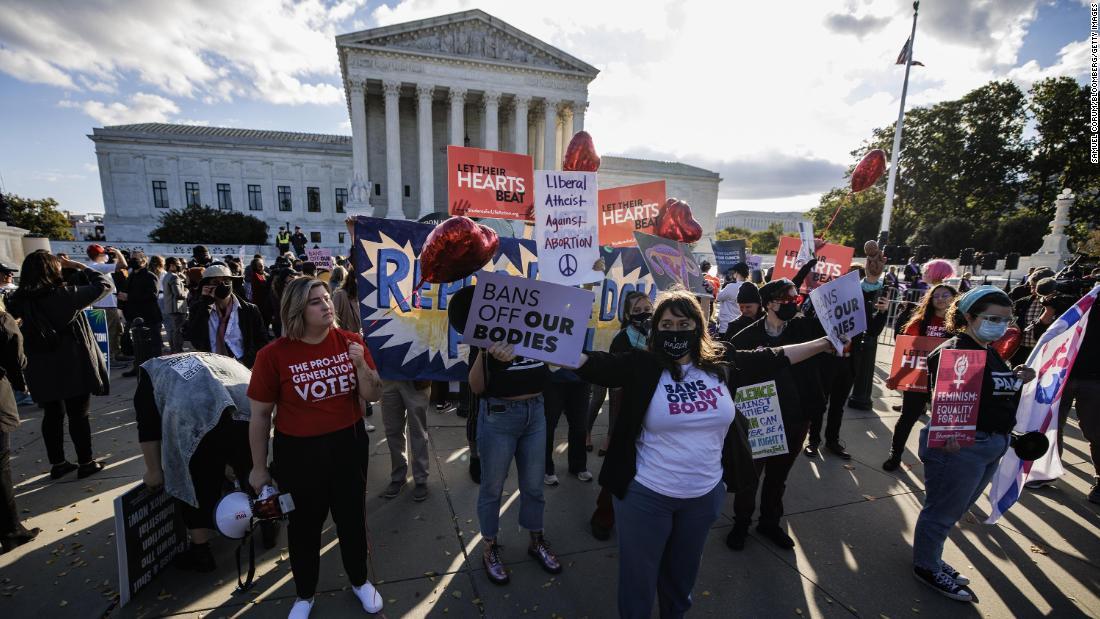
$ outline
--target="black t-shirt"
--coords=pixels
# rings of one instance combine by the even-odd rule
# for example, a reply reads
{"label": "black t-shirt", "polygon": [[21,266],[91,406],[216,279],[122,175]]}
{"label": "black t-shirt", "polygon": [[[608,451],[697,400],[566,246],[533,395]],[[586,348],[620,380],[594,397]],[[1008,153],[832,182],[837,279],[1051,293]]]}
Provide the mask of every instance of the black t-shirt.
{"label": "black t-shirt", "polygon": [[1095,304],[1089,309],[1090,319],[1083,336],[1079,351],[1068,378],[1078,380],[1095,380],[1100,379],[1100,323],[1100,314],[1095,317],[1090,316],[1097,304]]}
{"label": "black t-shirt", "polygon": [[934,392],[940,357],[940,351],[948,349],[975,350],[986,350],[986,356],[976,428],[979,431],[994,433],[1009,433],[1016,424],[1016,415],[1023,382],[1015,376],[1011,369],[991,347],[983,347],[965,333],[947,340],[929,355],[927,362],[930,394]]}
{"label": "black t-shirt", "polygon": [[536,393],[542,393],[550,378],[549,368],[544,362],[517,356],[512,362],[506,363],[498,361],[483,350],[482,355],[487,361],[487,369],[485,397],[510,398]]}

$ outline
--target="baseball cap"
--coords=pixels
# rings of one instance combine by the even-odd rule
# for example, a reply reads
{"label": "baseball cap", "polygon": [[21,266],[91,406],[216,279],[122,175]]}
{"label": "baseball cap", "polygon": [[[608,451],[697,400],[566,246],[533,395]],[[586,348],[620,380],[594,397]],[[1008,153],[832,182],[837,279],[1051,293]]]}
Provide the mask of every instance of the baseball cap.
{"label": "baseball cap", "polygon": [[89,244],[86,249],[86,253],[89,258],[94,258],[99,255],[107,253],[105,248],[101,245],[97,244]]}
{"label": "baseball cap", "polygon": [[17,273],[18,269],[11,267],[4,263],[0,261],[0,272],[7,273]]}

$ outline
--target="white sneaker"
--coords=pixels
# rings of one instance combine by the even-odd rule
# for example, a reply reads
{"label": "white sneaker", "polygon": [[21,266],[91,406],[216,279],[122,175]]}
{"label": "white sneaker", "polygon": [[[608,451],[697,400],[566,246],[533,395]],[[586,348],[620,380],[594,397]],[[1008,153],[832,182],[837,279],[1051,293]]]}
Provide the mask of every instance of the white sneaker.
{"label": "white sneaker", "polygon": [[587,470],[584,470],[577,474],[578,479],[583,482],[591,482],[593,478],[592,473]]}
{"label": "white sneaker", "polygon": [[294,603],[288,615],[288,619],[307,619],[314,604],[314,597],[308,600],[304,600],[299,598]]}
{"label": "white sneaker", "polygon": [[373,614],[381,611],[383,607],[383,601],[379,593],[369,580],[359,587],[352,587],[352,590],[361,602],[363,607],[366,612]]}
{"label": "white sneaker", "polygon": [[368,422],[364,421],[365,429],[368,432],[372,432],[376,430],[376,426]]}
{"label": "white sneaker", "polygon": [[559,486],[559,480],[557,476],[553,474],[549,475],[544,475],[544,481],[545,485],[550,486]]}

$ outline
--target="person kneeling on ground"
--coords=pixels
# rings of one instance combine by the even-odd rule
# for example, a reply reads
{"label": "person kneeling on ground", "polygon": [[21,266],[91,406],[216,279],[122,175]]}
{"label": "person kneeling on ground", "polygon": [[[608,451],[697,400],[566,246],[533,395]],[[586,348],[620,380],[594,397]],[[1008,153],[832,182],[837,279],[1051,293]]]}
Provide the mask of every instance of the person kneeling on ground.
{"label": "person kneeling on ground", "polygon": [[[242,490],[248,491],[247,479],[253,465],[247,436],[250,407],[246,392],[251,373],[242,365],[229,357],[207,353],[183,353],[148,360],[140,366],[134,401],[139,439],[146,467],[143,482],[151,488],[162,487],[179,505],[190,536],[190,547],[176,557],[174,564],[181,569],[204,572],[213,571],[216,566],[209,542],[215,531],[214,513],[225,486],[225,466],[230,465]],[[274,547],[278,529],[274,521],[263,521],[261,525],[265,548]]]}

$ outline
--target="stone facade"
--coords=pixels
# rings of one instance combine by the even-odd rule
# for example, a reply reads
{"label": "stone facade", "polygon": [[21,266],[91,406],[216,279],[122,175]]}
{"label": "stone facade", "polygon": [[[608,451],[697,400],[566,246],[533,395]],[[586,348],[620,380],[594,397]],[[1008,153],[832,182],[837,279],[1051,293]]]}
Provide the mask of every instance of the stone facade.
{"label": "stone facade", "polygon": [[730,227],[737,227],[746,229],[753,232],[765,231],[772,223],[779,223],[783,225],[784,232],[797,234],[798,222],[807,219],[807,214],[802,212],[782,212],[748,211],[740,210],[738,211],[726,211],[718,214],[716,220],[716,229],[720,230]]}

